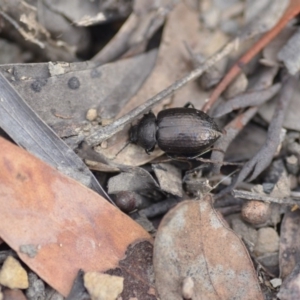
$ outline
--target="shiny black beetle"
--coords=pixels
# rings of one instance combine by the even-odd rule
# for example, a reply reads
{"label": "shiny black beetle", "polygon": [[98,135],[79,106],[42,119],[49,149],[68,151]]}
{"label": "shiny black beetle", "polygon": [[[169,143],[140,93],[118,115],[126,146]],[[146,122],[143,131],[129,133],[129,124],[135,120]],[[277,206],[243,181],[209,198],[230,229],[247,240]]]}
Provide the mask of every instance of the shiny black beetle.
{"label": "shiny black beetle", "polygon": [[152,111],[144,115],[137,125],[133,126],[130,131],[130,141],[144,148],[147,153],[153,151],[156,144],[158,145],[160,149],[170,156],[176,156],[195,157],[202,153],[206,150],[222,135],[222,131],[218,127],[214,120],[205,113],[194,108],[183,107],[181,108],[176,108],[166,109],[159,112],[156,118]]}

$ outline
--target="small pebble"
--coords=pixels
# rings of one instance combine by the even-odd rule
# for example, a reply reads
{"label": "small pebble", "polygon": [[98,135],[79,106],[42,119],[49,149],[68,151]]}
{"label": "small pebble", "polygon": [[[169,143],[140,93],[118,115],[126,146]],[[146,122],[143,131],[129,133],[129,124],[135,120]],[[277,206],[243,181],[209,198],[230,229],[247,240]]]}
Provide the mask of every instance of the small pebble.
{"label": "small pebble", "polygon": [[92,300],[116,300],[123,290],[123,284],[124,278],[101,273],[97,272],[88,272],[84,274],[84,285],[88,291],[90,295]]}
{"label": "small pebble", "polygon": [[193,295],[194,283],[193,279],[191,277],[188,277],[184,278],[182,286],[182,295],[184,299],[192,299]]}
{"label": "small pebble", "polygon": [[122,191],[115,195],[114,203],[115,201],[116,206],[122,210],[124,212],[128,213],[136,209],[137,204],[137,200],[136,198],[138,197],[137,193],[130,191]]}
{"label": "small pebble", "polygon": [[35,300],[44,299],[45,297],[45,286],[44,282],[40,279],[39,279],[37,275],[31,272],[28,275],[29,283],[29,287],[26,291],[26,295],[28,300]]}
{"label": "small pebble", "polygon": [[106,149],[108,146],[108,142],[106,140],[101,143],[101,148]]}
{"label": "small pebble", "polygon": [[97,113],[97,109],[93,108],[92,108],[88,110],[86,115],[86,119],[89,121],[93,121],[97,118],[98,114]]}
{"label": "small pebble", "polygon": [[258,256],[260,256],[267,253],[270,253],[279,251],[279,238],[278,234],[273,228],[269,227],[259,228],[258,233],[257,242],[254,249],[254,253]]}
{"label": "small pebble", "polygon": [[27,274],[25,270],[21,265],[18,260],[17,260],[11,256],[8,256],[3,265],[0,271],[0,284],[10,288],[13,289],[24,289],[28,288],[29,284],[28,278]]}
{"label": "small pebble", "polygon": [[243,206],[241,212],[242,218],[247,222],[251,224],[258,225],[266,223],[271,216],[271,211],[272,211],[269,203],[264,203],[266,202],[251,200],[253,201],[247,201]]}
{"label": "small pebble", "polygon": [[297,174],[299,170],[299,166],[298,159],[296,155],[291,155],[286,158],[286,165],[288,172],[294,175],[296,175]]}
{"label": "small pebble", "polygon": [[276,288],[280,286],[281,286],[282,282],[282,279],[280,278],[273,278],[275,279],[271,279],[270,282],[274,288]]}
{"label": "small pebble", "polygon": [[262,188],[263,186],[263,192],[267,194],[271,194],[272,190],[273,191],[275,184],[273,183],[263,183]]}

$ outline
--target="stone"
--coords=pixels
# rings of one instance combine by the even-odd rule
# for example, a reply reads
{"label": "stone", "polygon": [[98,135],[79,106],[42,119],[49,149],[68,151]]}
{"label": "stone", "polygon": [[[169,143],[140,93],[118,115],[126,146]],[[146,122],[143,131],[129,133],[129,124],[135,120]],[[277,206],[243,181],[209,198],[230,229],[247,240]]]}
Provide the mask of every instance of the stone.
{"label": "stone", "polygon": [[0,271],[0,284],[5,286],[11,289],[24,289],[28,288],[29,284],[27,272],[25,270],[21,265],[18,260],[11,256],[8,256],[3,265]]}
{"label": "stone", "polygon": [[254,249],[254,253],[258,256],[260,256],[267,253],[278,252],[279,250],[279,238],[278,234],[273,228],[269,227],[263,227],[265,228],[260,228],[258,231],[258,235],[256,244]]}
{"label": "stone", "polygon": [[90,295],[92,300],[116,300],[123,290],[123,284],[124,278],[118,276],[114,276],[97,272],[88,272],[84,274],[84,285],[88,291]]}
{"label": "stone", "polygon": [[40,279],[39,279],[37,275],[31,272],[28,275],[29,283],[29,287],[26,291],[26,295],[28,300],[34,300],[45,299],[45,286],[44,282]]}
{"label": "stone", "polygon": [[94,108],[92,108],[88,110],[86,115],[86,119],[89,121],[93,121],[97,118],[98,114],[96,109]]}

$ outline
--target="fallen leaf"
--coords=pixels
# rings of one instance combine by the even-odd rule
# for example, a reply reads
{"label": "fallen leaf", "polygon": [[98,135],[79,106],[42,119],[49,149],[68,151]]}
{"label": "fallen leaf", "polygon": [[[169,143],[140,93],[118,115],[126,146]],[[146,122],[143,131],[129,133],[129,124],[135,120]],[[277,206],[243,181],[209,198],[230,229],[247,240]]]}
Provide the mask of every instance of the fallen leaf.
{"label": "fallen leaf", "polygon": [[[234,232],[225,225],[221,217],[212,207],[212,197],[208,195],[199,201],[186,201],[178,205],[164,217],[157,232],[154,247],[154,268],[156,279],[156,287],[161,299],[182,300],[182,293],[187,291],[183,283],[193,281],[192,299],[263,299],[252,262],[244,245]],[[190,276],[191,280],[187,280]]]}
{"label": "fallen leaf", "polygon": [[[130,249],[148,247],[152,240],[148,233],[127,216],[94,192],[73,180],[63,175],[22,149],[1,138],[0,139],[1,154],[0,159],[0,220],[0,236],[8,245],[16,251],[21,259],[35,272],[50,285],[64,296],[68,295],[78,270],[104,272],[118,267],[119,261],[126,258],[125,254],[131,244]],[[37,252],[33,258],[19,250],[25,245],[35,246]],[[144,260],[140,256],[139,264]]]}

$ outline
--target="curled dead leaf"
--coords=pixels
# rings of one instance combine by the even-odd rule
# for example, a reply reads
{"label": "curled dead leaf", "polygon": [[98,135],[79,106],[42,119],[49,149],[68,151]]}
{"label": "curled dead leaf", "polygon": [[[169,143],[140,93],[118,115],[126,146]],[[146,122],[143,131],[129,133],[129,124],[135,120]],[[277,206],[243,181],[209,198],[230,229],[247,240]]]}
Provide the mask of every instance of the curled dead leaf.
{"label": "curled dead leaf", "polygon": [[186,201],[179,204],[164,217],[157,232],[154,248],[154,268],[156,279],[156,286],[161,299],[182,300],[183,292],[183,284],[191,278],[194,285],[192,289],[193,299],[263,299],[252,262],[244,245],[236,235],[223,221],[221,217],[213,208],[211,194],[198,201]]}

